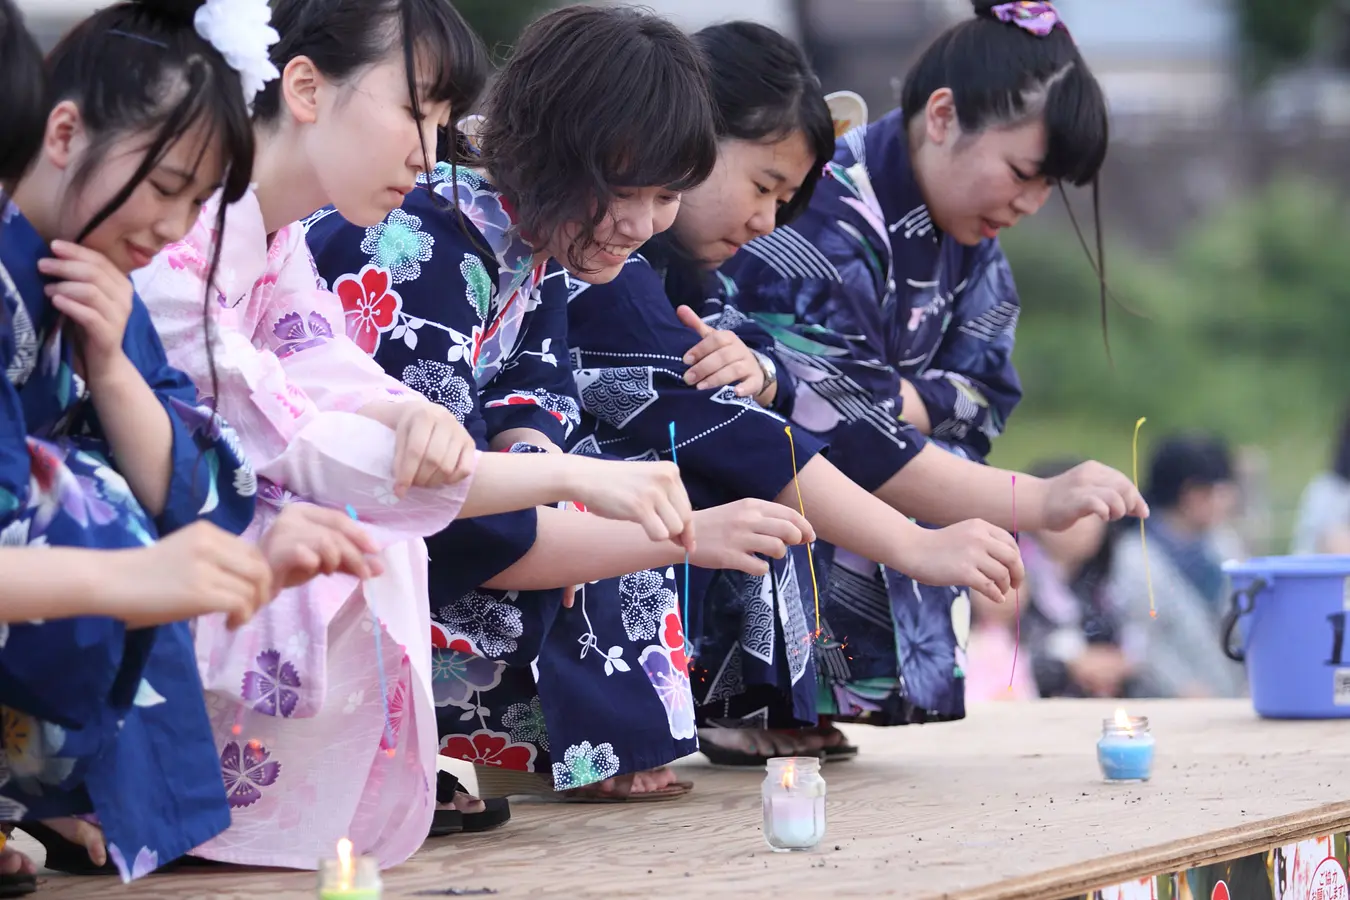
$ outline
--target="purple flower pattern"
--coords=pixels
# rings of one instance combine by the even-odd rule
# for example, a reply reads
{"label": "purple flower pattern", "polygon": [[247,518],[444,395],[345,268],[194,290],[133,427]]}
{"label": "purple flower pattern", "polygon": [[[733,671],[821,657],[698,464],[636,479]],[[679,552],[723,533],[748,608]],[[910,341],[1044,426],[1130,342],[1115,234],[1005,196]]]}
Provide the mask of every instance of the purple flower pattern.
{"label": "purple flower pattern", "polygon": [[671,735],[677,739],[690,739],[696,734],[693,700],[689,678],[675,667],[670,658],[669,651],[661,646],[654,645],[645,648],[639,658],[639,662],[665,708]]}
{"label": "purple flower pattern", "polygon": [[299,312],[291,312],[282,317],[273,327],[273,334],[281,342],[275,352],[278,357],[283,358],[300,351],[321,345],[333,337],[333,331],[330,325],[319,312],[311,312],[304,319]]}
{"label": "purple flower pattern", "polygon": [[476,694],[490,690],[499,684],[504,664],[457,650],[433,648],[433,700],[437,707],[454,706],[468,710],[477,709]]}
{"label": "purple flower pattern", "polygon": [[292,663],[282,661],[279,651],[268,649],[259,654],[256,660],[261,671],[250,671],[245,674],[242,684],[242,695],[245,700],[256,701],[252,708],[263,715],[289,717],[293,714],[299,698],[297,690],[301,685],[301,678]]}
{"label": "purple flower pattern", "polygon": [[258,741],[249,741],[242,746],[233,740],[224,745],[221,755],[221,765],[229,806],[233,809],[248,807],[262,798],[261,788],[270,786],[276,782],[281,770],[280,762],[269,760],[270,752]]}

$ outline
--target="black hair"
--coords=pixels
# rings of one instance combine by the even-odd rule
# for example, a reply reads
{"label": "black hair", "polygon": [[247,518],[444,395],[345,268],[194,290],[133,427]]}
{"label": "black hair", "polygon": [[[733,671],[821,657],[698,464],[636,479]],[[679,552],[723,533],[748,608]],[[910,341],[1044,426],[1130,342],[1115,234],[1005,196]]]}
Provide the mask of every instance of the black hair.
{"label": "black hair", "polygon": [[[401,46],[413,119],[421,122],[423,102],[448,102],[452,110],[452,122],[466,115],[479,99],[487,80],[488,55],[482,41],[448,0],[274,0],[272,21],[282,38],[271,48],[272,61],[280,71],[293,59],[306,56],[325,76],[340,82],[387,58],[395,47]],[[258,96],[254,109],[255,118],[262,123],[274,122],[281,113],[281,87],[279,79],[268,84]],[[423,145],[424,165],[429,173],[435,149]],[[419,76],[426,76],[419,91]]]}
{"label": "black hair", "polygon": [[516,212],[524,238],[539,243],[569,222],[581,223],[579,234],[569,249],[567,263],[578,272],[617,193],[624,188],[666,187],[677,193],[698,186],[712,173],[717,157],[715,122],[706,66],[695,44],[673,24],[651,13],[634,8],[575,5],[546,14],[525,29],[512,56],[490,91],[483,128],[477,139],[482,164]]}
{"label": "black hair", "polygon": [[794,42],[771,28],[750,21],[736,21],[707,27],[693,35],[695,44],[703,51],[710,69],[711,89],[717,116],[717,137],[756,142],[778,141],[800,130],[816,162],[793,199],[780,209],[776,223],[780,225],[790,222],[806,209],[826,164],[833,158],[836,140],[833,121],[819,81],[802,49]]}
{"label": "black hair", "polygon": [[90,181],[109,144],[129,134],[152,134],[143,159],[131,177],[82,228],[75,242],[81,242],[122,206],[174,146],[200,125],[207,129],[195,165],[199,165],[209,147],[220,149],[224,174],[203,300],[203,322],[214,404],[218,389],[209,324],[209,312],[228,207],[245,195],[251,181],[255,147],[254,135],[239,75],[194,26],[194,15],[204,0],[130,0],[104,8],[76,26],[54,47],[47,61],[52,103],[75,101],[91,141],[84,163],[71,181],[76,191]]}
{"label": "black hair", "polygon": [[11,0],[0,0],[0,88],[5,94],[4,124],[0,131],[0,183],[12,185],[24,175],[40,149],[49,107],[41,52],[35,40],[25,26],[22,15]]}
{"label": "black hair", "polygon": [[[1059,24],[1043,37],[997,18],[994,11],[1000,0],[973,0],[975,16],[944,31],[924,52],[903,81],[900,97],[905,126],[923,112],[932,93],[945,87],[952,91],[960,127],[970,135],[990,127],[1019,123],[1036,116],[1044,120],[1048,149],[1039,173],[1058,184],[1074,228],[1099,279],[1103,338],[1110,355],[1107,333],[1107,294],[1099,198],[1099,174],[1109,146],[1109,124],[1104,94],[1064,25]],[[1090,251],[1063,188],[1063,181],[1081,187],[1091,184],[1096,243],[1096,256]]]}
{"label": "black hair", "polygon": [[1234,477],[1231,457],[1226,443],[1218,437],[1207,435],[1178,435],[1167,438],[1155,450],[1150,466],[1146,497],[1150,505],[1163,509],[1175,508],[1187,488],[1206,486],[1232,481]]}

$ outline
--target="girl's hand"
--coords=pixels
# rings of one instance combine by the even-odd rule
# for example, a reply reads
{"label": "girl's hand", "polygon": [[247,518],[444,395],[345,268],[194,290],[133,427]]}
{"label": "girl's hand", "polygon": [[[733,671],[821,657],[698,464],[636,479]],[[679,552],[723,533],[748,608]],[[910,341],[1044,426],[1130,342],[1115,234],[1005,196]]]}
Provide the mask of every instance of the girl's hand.
{"label": "girl's hand", "polygon": [[258,609],[273,598],[273,572],[267,561],[256,546],[207,522],[200,521],[179,530],[147,548],[106,553],[112,574],[101,580],[108,592],[108,615],[125,621],[130,628],[144,628],[193,618],[210,613],[226,613],[228,628],[235,629],[249,621]]}
{"label": "girl's hand", "polygon": [[419,398],[400,402],[381,402],[366,406],[359,412],[390,426],[396,433],[394,472],[396,497],[403,498],[411,487],[435,488],[455,483],[467,477],[473,469],[476,446],[473,439],[456,417],[445,408],[424,399]]}
{"label": "girl's hand", "polygon": [[1120,472],[1097,462],[1089,461],[1045,482],[1045,493],[1041,526],[1044,530],[1059,531],[1067,529],[1080,519],[1092,515],[1109,522],[1126,516],[1148,517],[1149,508],[1130,479]]}
{"label": "girl's hand", "polygon": [[123,338],[132,307],[133,288],[129,278],[99,252],[64,241],[54,241],[52,245],[53,258],[41,259],[38,264],[39,271],[53,281],[44,288],[54,307],[78,326],[78,338],[83,357],[85,379],[94,382],[124,357]]}
{"label": "girl's hand", "polygon": [[736,394],[741,397],[756,397],[764,390],[765,378],[763,369],[754,354],[734,332],[715,329],[703,322],[689,306],[679,306],[677,314],[683,324],[695,331],[702,339],[684,356],[684,362],[690,366],[684,377],[685,382],[701,390],[713,389],[732,384],[737,385]]}
{"label": "girl's hand", "polygon": [[981,520],[969,520],[938,530],[923,529],[906,550],[907,563],[902,571],[920,583],[938,586],[964,586],[995,603],[1002,603],[1011,592],[1021,587],[1025,574],[1019,549],[1011,535],[1007,531]]}
{"label": "girl's hand", "polygon": [[604,518],[640,523],[652,541],[674,540],[692,553],[694,549],[693,511],[677,467],[673,463],[602,460],[568,455],[569,466],[574,468],[571,489],[573,500],[585,507],[587,511]]}
{"label": "girl's hand", "polygon": [[364,580],[382,575],[383,567],[377,556],[378,548],[362,526],[345,514],[306,503],[290,503],[285,506],[262,539],[260,548],[271,569],[274,588],[278,590],[301,585],[320,575],[329,575],[339,572]]}
{"label": "girl's hand", "polygon": [[733,569],[759,576],[768,574],[770,564],[759,556],[780,559],[786,556],[788,547],[815,541],[815,533],[808,521],[796,511],[776,503],[755,499],[743,500],[694,513],[701,541],[690,560],[693,565],[710,569]]}

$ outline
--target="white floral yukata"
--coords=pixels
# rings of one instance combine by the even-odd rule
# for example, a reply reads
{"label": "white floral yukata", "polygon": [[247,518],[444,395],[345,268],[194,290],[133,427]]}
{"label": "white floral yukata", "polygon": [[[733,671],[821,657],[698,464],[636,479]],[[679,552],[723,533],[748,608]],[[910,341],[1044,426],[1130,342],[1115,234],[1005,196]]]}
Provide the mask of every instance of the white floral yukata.
{"label": "white floral yukata", "polygon": [[[536,541],[537,513],[531,511],[457,521],[430,543],[434,680],[443,755],[479,764],[551,774],[558,790],[582,787],[610,777],[661,766],[697,750],[684,637],[677,605],[675,569],[644,571],[584,586],[571,610],[561,608],[561,590],[527,592],[488,590],[480,586],[518,562]],[[441,166],[434,175],[434,193],[419,188],[381,224],[364,230],[326,209],[307,220],[308,239],[322,273],[344,304],[355,339],[390,373],[455,413],[485,449],[490,438],[510,428],[534,428],[560,448],[579,421],[580,409],[566,347],[566,289],[557,264],[540,265],[518,233],[509,205],[497,190],[473,172]],[[517,444],[513,452],[538,452],[537,446]]]}

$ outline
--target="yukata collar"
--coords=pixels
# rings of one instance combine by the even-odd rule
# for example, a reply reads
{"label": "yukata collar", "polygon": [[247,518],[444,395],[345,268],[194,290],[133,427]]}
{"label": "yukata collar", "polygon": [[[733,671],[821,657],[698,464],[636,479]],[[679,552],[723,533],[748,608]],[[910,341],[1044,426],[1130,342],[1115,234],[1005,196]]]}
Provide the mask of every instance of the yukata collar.
{"label": "yukata collar", "polygon": [[[915,176],[901,109],[898,107],[869,128],[865,137],[866,165],[869,177],[888,226],[893,226],[921,205],[926,209],[926,204]],[[941,234],[934,223],[931,233],[936,243]]]}

